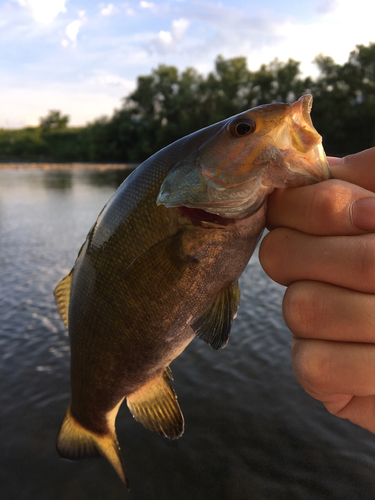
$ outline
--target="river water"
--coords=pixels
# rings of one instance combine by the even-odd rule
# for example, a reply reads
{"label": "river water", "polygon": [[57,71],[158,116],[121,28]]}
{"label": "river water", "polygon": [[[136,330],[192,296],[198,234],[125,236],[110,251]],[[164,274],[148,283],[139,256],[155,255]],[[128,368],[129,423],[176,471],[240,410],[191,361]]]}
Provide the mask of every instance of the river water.
{"label": "river water", "polygon": [[125,404],[120,410],[117,420],[117,432],[131,489],[127,494],[113,470],[104,459],[69,462],[60,459],[55,450],[55,439],[69,400],[69,338],[55,306],[52,292],[58,281],[71,269],[78,251],[99,211],[125,176],[125,172],[0,170],[0,496],[1,500],[93,500],[100,499],[169,500],[323,500],[373,500],[375,496],[375,437],[366,431],[328,414],[322,405],[305,394],[294,377],[290,357],[290,335],[281,316],[282,287],[270,281],[261,269],[257,257],[253,256],[241,279],[242,298],[238,316],[233,325],[230,343],[224,350],[214,352],[197,338],[172,365],[174,384],[185,419],[186,431],[179,440],[171,442],[145,429],[132,418]]}

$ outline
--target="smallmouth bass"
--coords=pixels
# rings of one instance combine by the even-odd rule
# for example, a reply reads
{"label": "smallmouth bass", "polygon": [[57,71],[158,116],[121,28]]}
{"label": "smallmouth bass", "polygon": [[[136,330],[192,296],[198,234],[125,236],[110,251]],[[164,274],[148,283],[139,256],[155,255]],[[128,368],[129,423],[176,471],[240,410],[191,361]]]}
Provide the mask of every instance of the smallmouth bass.
{"label": "smallmouth bass", "polygon": [[57,451],[63,458],[76,459],[101,455],[107,458],[123,482],[127,483],[115,429],[115,420],[119,407],[125,398],[132,415],[146,427],[171,439],[178,438],[184,431],[184,420],[171,383],[170,364],[196,336],[216,349],[225,347],[240,300],[238,280],[249,260],[264,229],[267,196],[276,188],[308,185],[328,179],[330,175],[320,136],[313,127],[310,116],[312,97],[306,94],[293,104],[279,103],[259,106],[184,137],[149,158],[126,179],[102,210],[82,247],[72,270],[55,288],[55,297],[59,312],[69,332],[71,347],[71,381],[72,397],[57,439]]}

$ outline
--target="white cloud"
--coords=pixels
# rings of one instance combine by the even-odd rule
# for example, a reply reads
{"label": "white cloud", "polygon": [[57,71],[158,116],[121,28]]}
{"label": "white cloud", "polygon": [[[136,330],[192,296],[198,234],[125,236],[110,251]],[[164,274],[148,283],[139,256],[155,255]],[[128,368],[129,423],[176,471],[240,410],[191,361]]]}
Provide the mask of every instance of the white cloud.
{"label": "white cloud", "polygon": [[83,24],[86,20],[85,15],[85,11],[80,11],[79,14],[80,19],[75,20],[68,24],[68,25],[65,30],[65,33],[68,39],[69,40],[63,39],[61,43],[63,47],[68,47],[70,43],[75,49],[76,46],[78,33]]}
{"label": "white cloud", "polygon": [[143,0],[139,2],[139,5],[141,9],[148,11],[154,14],[159,14],[160,12],[160,6],[159,6],[154,3]]}
{"label": "white cloud", "polygon": [[65,6],[66,0],[14,0],[21,6],[30,9],[32,13],[34,20],[40,23],[45,24],[49,24],[56,18],[59,13],[66,13],[66,8]]}
{"label": "white cloud", "polygon": [[182,41],[185,37],[186,31],[190,23],[187,19],[182,18],[177,20],[173,20],[172,22],[170,31],[160,31],[151,43],[151,45],[155,48],[157,52],[165,53],[166,52],[175,50],[177,47],[177,43]]}
{"label": "white cloud", "polygon": [[135,83],[134,80],[127,79],[119,76],[115,74],[104,71],[96,71],[94,76],[87,81],[87,86],[100,86],[101,88],[110,87],[113,89],[117,88],[116,93],[117,91],[121,92],[121,95],[124,96],[133,91],[135,87]]}
{"label": "white cloud", "polygon": [[151,9],[155,8],[155,4],[153,4],[153,3],[142,0],[139,5],[140,5],[141,8],[146,9]]}
{"label": "white cloud", "polygon": [[182,19],[174,20],[172,23],[171,33],[174,40],[180,40],[183,38],[190,23],[187,19],[181,18]]}
{"label": "white cloud", "polygon": [[172,37],[171,32],[161,31],[160,31],[158,35],[158,40],[163,44],[168,45],[172,43]]}
{"label": "white cloud", "polygon": [[102,3],[103,6],[100,11],[103,16],[109,16],[113,14],[117,13],[120,11],[111,3],[106,6],[105,7]]}
{"label": "white cloud", "polygon": [[355,9],[352,8],[353,3],[348,0],[337,0],[329,4],[329,9],[320,12],[320,17],[312,24],[286,22],[277,28],[278,36],[282,39],[278,45],[278,58],[285,61],[289,56],[302,62],[301,67],[305,74],[316,74],[317,70],[311,62],[317,54],[322,53],[332,57],[337,63],[342,64],[347,61],[349,54],[357,44],[368,45],[371,41],[375,41],[375,35],[373,21],[375,14],[375,3],[370,3],[366,0],[356,0]]}
{"label": "white cloud", "polygon": [[[169,62],[181,68],[189,64],[206,73],[212,69],[212,62],[219,53],[228,58],[242,55],[247,57],[249,68],[254,70],[276,58],[283,61],[293,58],[301,62],[301,68],[304,74],[315,76],[318,72],[312,62],[316,55],[322,52],[334,58],[339,64],[343,64],[357,43],[366,45],[375,40],[373,21],[375,14],[375,2],[371,3],[366,0],[356,0],[356,8],[352,9],[352,0],[329,0],[325,6],[315,4],[315,14],[307,20],[289,16],[282,17],[271,11],[259,10],[253,13],[230,6],[229,2],[217,4],[199,1],[181,10],[181,19],[173,22],[169,31],[161,31],[150,40],[151,53],[170,57]],[[178,53],[178,60],[172,59],[173,53]],[[185,32],[190,25],[189,33]]]}
{"label": "white cloud", "polygon": [[82,21],[80,20],[75,20],[70,23],[66,28],[66,34],[69,39],[73,42],[76,42],[78,33],[82,25]]}

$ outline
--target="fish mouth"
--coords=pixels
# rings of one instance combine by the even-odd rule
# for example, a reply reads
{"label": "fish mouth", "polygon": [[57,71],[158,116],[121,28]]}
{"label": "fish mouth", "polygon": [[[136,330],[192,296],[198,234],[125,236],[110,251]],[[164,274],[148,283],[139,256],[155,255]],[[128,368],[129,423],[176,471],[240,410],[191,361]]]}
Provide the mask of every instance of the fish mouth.
{"label": "fish mouth", "polygon": [[193,223],[197,223],[201,226],[201,223],[206,223],[223,226],[233,225],[238,219],[232,218],[224,218],[217,214],[209,212],[203,209],[197,208],[192,208],[184,206],[180,206],[175,208],[183,215],[191,219]]}
{"label": "fish mouth", "polygon": [[266,197],[260,200],[249,210],[248,206],[240,215],[238,212],[238,204],[233,202],[232,207],[227,205],[224,207],[216,208],[211,205],[209,207],[199,208],[196,206],[187,206],[183,205],[175,207],[181,214],[189,218],[192,222],[194,224],[204,225],[206,227],[212,227],[233,225],[240,221],[250,218],[254,215],[265,205]]}

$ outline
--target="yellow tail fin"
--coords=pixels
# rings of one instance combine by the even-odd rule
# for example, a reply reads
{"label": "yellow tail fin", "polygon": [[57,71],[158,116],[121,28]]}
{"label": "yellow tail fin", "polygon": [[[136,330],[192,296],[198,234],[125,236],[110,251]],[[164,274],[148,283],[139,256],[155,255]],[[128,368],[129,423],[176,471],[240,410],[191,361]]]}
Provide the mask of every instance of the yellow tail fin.
{"label": "yellow tail fin", "polygon": [[67,411],[60,430],[57,440],[57,451],[62,458],[73,460],[99,456],[103,456],[109,461],[116,471],[123,483],[128,487],[128,482],[125,474],[120,450],[116,436],[114,431],[107,434],[101,435],[88,430],[79,424],[72,415],[69,407]]}

